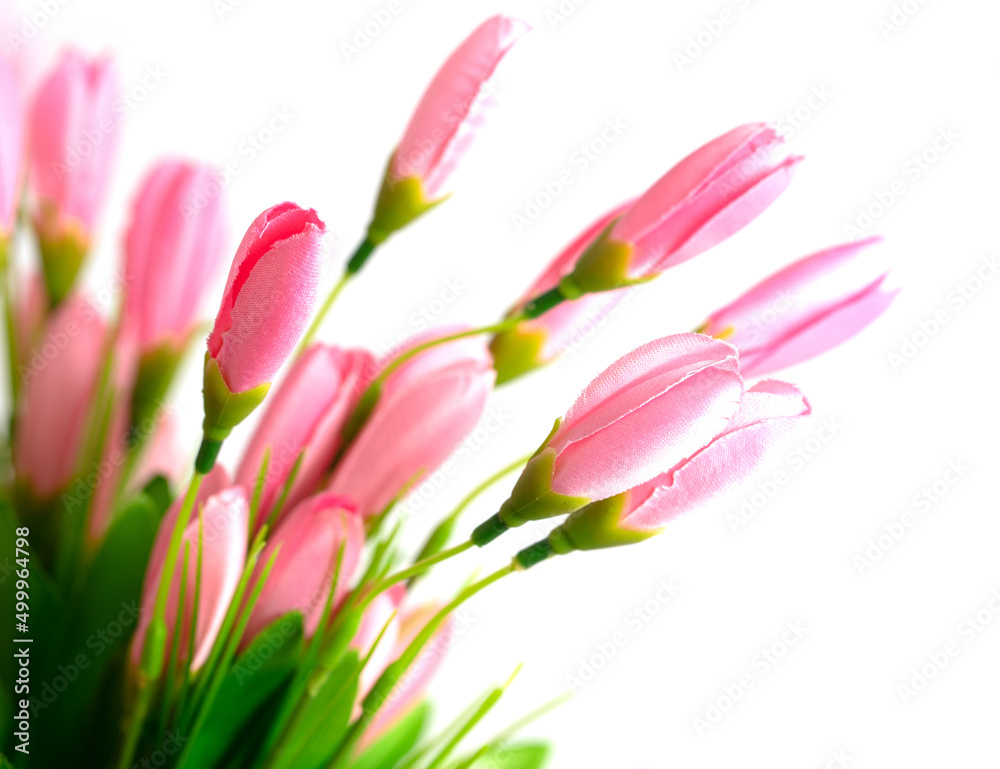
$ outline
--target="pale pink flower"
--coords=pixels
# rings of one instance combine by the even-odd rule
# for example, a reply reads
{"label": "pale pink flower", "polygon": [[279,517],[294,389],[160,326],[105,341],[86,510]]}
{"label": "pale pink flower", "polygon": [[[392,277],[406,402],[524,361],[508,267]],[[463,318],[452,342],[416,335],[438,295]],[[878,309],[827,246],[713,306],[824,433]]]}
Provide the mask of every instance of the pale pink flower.
{"label": "pale pink flower", "polygon": [[406,587],[402,584],[397,584],[375,597],[364,613],[358,629],[351,643],[351,648],[356,649],[362,658],[368,657],[368,661],[360,676],[357,698],[359,705],[384,670],[400,652],[398,648],[402,619],[399,612],[406,595]]}
{"label": "pale pink flower", "polygon": [[[484,412],[495,378],[492,361],[483,341],[477,337],[437,345],[418,354],[390,373],[383,385],[377,405],[335,469],[328,489],[354,500],[365,518],[380,514],[402,492],[436,469],[475,426]],[[456,329],[441,329],[434,335],[444,335]]]}
{"label": "pale pink flower", "polygon": [[294,364],[278,388],[271,393],[266,411],[247,447],[236,474],[236,482],[249,489],[254,489],[266,453],[270,451],[258,516],[258,523],[263,525],[280,495],[299,456],[304,454],[284,508],[289,509],[314,490],[330,467],[341,445],[340,435],[345,421],[356,405],[374,365],[371,354],[361,349],[346,350],[323,344],[316,344],[309,347]]}
{"label": "pale pink flower", "polygon": [[245,643],[270,624],[291,611],[299,611],[303,616],[305,636],[310,638],[317,629],[333,585],[334,575],[338,575],[334,604],[347,593],[364,544],[364,531],[361,519],[350,501],[329,493],[322,493],[302,501],[285,517],[270,536],[257,564],[251,584],[255,585],[266,565],[277,550],[277,557],[252,612],[244,634]]}
{"label": "pale pink flower", "polygon": [[208,341],[209,356],[217,361],[223,380],[231,392],[240,393],[270,382],[297,343],[314,309],[323,268],[322,257],[325,226],[314,211],[287,202],[269,208],[254,220],[237,250],[226,284],[220,308]]}
{"label": "pale pink flower", "polygon": [[225,233],[223,195],[205,196],[205,204],[196,208],[192,202],[213,182],[213,169],[209,166],[181,160],[166,160],[155,165],[145,178],[133,205],[131,222],[125,241],[125,279],[126,285],[125,322],[135,327],[139,346],[144,352],[166,343],[176,349],[181,348],[190,336],[205,291],[224,258]]}
{"label": "pale pink flower", "polygon": [[[206,662],[217,637],[244,570],[248,538],[248,503],[245,491],[240,487],[230,487],[224,470],[218,465],[203,481],[197,497],[197,502],[185,529],[169,593],[165,618],[168,629],[165,649],[169,653],[174,633],[180,632],[179,659],[189,663],[192,670],[197,670]],[[150,623],[170,541],[183,501],[179,498],[163,518],[152,550],[143,585],[141,611],[131,650],[131,658],[134,665],[140,664],[147,629]],[[185,547],[188,551],[185,599],[180,628],[177,623]],[[202,549],[202,568],[197,619],[193,617],[195,592],[198,588],[197,569],[199,542]],[[192,621],[194,624],[194,650],[188,648]]]}
{"label": "pale pink flower", "polygon": [[121,133],[116,103],[120,96],[120,84],[113,62],[108,58],[89,60],[78,51],[68,50],[38,88],[30,115],[30,173],[32,186],[40,204],[40,228],[53,237],[72,229],[86,240],[94,227],[99,209],[104,201]]}
{"label": "pale pink flower", "polygon": [[413,114],[394,155],[389,174],[391,181],[414,177],[420,179],[424,195],[429,199],[440,197],[449,178],[481,127],[489,100],[481,98],[483,88],[506,53],[530,27],[520,20],[498,15],[485,21],[456,49],[434,77]]}
{"label": "pale pink flower", "polygon": [[888,274],[878,260],[872,259],[866,250],[883,239],[878,236],[824,250],[799,260],[761,282],[730,304],[712,314],[703,329],[704,333],[724,339],[739,348],[743,376],[761,376],[795,364],[831,349],[858,333],[883,313],[897,296],[899,289],[886,287]]}

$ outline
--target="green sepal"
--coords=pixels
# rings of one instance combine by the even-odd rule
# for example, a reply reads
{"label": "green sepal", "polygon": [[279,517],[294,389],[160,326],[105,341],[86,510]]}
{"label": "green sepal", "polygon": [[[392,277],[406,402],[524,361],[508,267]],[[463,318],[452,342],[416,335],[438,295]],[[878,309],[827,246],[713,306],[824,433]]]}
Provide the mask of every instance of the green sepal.
{"label": "green sepal", "polygon": [[390,158],[379,193],[367,234],[368,240],[377,245],[385,241],[391,234],[407,225],[443,201],[447,196],[431,201],[427,201],[423,188],[422,181],[417,177],[394,178],[391,171],[394,159]]}
{"label": "green sepal", "polygon": [[203,423],[203,434],[208,440],[221,442],[226,439],[233,428],[239,424],[257,408],[267,395],[271,383],[264,383],[244,392],[235,393],[230,390],[223,378],[217,360],[206,354],[203,390],[204,395],[205,417]]}
{"label": "green sepal", "polygon": [[576,299],[585,294],[613,290],[639,284],[650,280],[653,276],[637,279],[628,277],[628,269],[634,250],[631,244],[615,240],[609,235],[615,223],[611,223],[601,234],[584,252],[577,261],[572,272],[560,280],[559,289],[569,299]]}
{"label": "green sepal", "polygon": [[45,227],[38,227],[37,233],[45,286],[51,307],[57,306],[70,292],[88,252],[89,244],[84,234],[76,228],[71,227],[57,233],[49,233]]}
{"label": "green sepal", "polygon": [[540,520],[572,512],[592,502],[589,498],[564,495],[554,492],[551,487],[556,453],[554,449],[543,447],[527,464],[513,489],[509,498],[502,504],[498,513],[500,520],[509,527],[517,527],[529,521]]}
{"label": "green sepal", "polygon": [[495,334],[489,346],[497,373],[496,386],[513,380],[546,364],[541,355],[547,336],[547,331],[540,327],[531,327],[523,323],[512,329]]}
{"label": "green sepal", "polygon": [[562,554],[575,550],[592,550],[633,544],[646,540],[660,533],[663,529],[643,530],[635,530],[624,528],[620,525],[621,516],[627,502],[629,491],[618,495],[592,503],[572,513],[560,526],[550,533],[548,540],[557,554]]}
{"label": "green sepal", "polygon": [[143,439],[151,434],[153,425],[147,424],[151,420],[155,423],[158,412],[184,353],[186,344],[169,341],[141,354],[132,395],[131,414],[131,423],[134,434]]}

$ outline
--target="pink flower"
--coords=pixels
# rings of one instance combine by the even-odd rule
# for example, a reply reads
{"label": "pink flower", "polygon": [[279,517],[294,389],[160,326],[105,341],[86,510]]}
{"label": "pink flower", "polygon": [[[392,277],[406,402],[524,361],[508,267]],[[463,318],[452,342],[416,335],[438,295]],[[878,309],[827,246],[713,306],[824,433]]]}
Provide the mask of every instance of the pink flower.
{"label": "pink flower", "polygon": [[200,304],[210,279],[221,265],[224,245],[224,206],[222,194],[207,197],[204,207],[195,208],[192,202],[213,180],[213,170],[208,166],[186,161],[168,160],[157,163],[145,178],[133,205],[131,224],[126,239],[125,279],[127,284],[125,322],[135,327],[140,349],[145,352],[165,343],[176,349],[182,348],[192,331]]}
{"label": "pink flower", "polygon": [[428,199],[439,198],[448,179],[471,144],[483,121],[484,114],[483,105],[479,101],[482,89],[505,54],[530,27],[522,21],[498,15],[485,21],[455,50],[433,79],[416,109],[392,159],[389,175],[394,181],[415,177],[420,180],[424,196]]}
{"label": "pink flower", "polygon": [[399,611],[407,592],[404,585],[398,584],[377,596],[365,611],[357,632],[351,643],[351,648],[357,650],[361,658],[369,657],[368,662],[361,674],[357,698],[360,704],[380,675],[402,650],[398,648],[401,623]]}
{"label": "pink flower", "polygon": [[861,255],[871,246],[882,241],[878,236],[818,252],[795,262],[757,285],[732,303],[712,314],[703,329],[704,333],[725,339],[740,350],[741,367],[745,376],[761,376],[800,362],[833,348],[858,333],[885,311],[900,291],[886,288],[887,274],[878,262]]}
{"label": "pink flower", "polygon": [[64,53],[56,67],[40,85],[32,109],[30,119],[30,171],[32,185],[41,205],[40,229],[53,238],[71,229],[85,241],[93,229],[98,211],[104,200],[119,139],[118,117],[115,106],[120,94],[120,84],[112,60],[105,58],[89,61],[78,51],[71,50]]}
{"label": "pink flower", "polygon": [[19,482],[26,484],[37,498],[44,499],[54,496],[72,479],[77,468],[106,342],[106,325],[95,308],[84,298],[72,295],[48,320],[42,337],[21,366],[19,373],[23,389],[19,407],[13,457]]}
{"label": "pink flower", "polygon": [[[474,427],[483,414],[495,377],[491,359],[482,340],[470,338],[434,346],[410,359],[389,375],[383,386],[375,409],[336,467],[328,489],[356,501],[363,518],[381,514],[399,494],[439,466]],[[438,333],[453,333],[453,328]]]}
{"label": "pink flower", "polygon": [[292,611],[298,611],[303,615],[305,635],[309,637],[315,633],[324,610],[338,565],[338,559],[343,548],[334,603],[347,592],[364,544],[364,532],[360,517],[350,502],[331,493],[321,493],[302,502],[289,513],[275,529],[259,559],[250,585],[255,585],[274,552],[278,552],[274,565],[255,605],[245,631],[245,643],[275,620]]}
{"label": "pink flower", "polygon": [[24,109],[20,84],[13,65],[6,56],[0,55],[0,113],[3,117],[0,121],[0,241],[7,239],[14,228],[19,197],[24,151]]}
{"label": "pink flower", "polygon": [[[245,491],[239,487],[228,487],[225,471],[218,466],[202,483],[190,521],[186,526],[168,598],[165,619],[169,630],[165,647],[169,654],[174,633],[180,631],[179,659],[190,662],[191,670],[197,670],[206,662],[237,588],[244,569],[248,537],[248,504]],[[131,658],[134,665],[139,665],[172,533],[182,506],[182,500],[178,499],[164,517],[160,525],[147,568],[142,593],[142,609],[131,649]],[[184,604],[181,626],[177,627],[179,595],[185,546],[189,551]],[[197,619],[193,618],[194,598],[197,588],[197,563],[200,531],[202,552],[202,570]],[[194,650],[188,648],[192,620],[195,624]],[[201,522],[197,511],[201,507]]]}
{"label": "pink flower", "polygon": [[802,417],[811,413],[808,402],[794,385],[775,380],[767,380],[758,383],[746,391],[738,409],[722,431],[699,449],[653,479],[612,498],[574,512],[549,538],[559,551],[570,549],[589,549],[628,544],[657,534],[675,517],[698,507],[750,477],[771,448]]}
{"label": "pink flower", "polygon": [[645,344],[618,360],[590,383],[529,462],[500,511],[474,531],[472,540],[482,547],[509,528],[526,522],[571,512],[589,503],[609,497],[648,481],[702,447],[725,426],[738,407],[743,391],[736,350],[729,345],[695,333],[673,335]]}
{"label": "pink flower", "polygon": [[[516,328],[497,335],[490,344],[498,374],[498,384],[508,381],[532,369],[552,362],[578,339],[588,326],[612,312],[625,297],[627,288],[599,295],[585,295],[578,299],[565,301],[536,318],[520,322]],[[526,292],[512,312],[522,311],[529,301],[558,286],[561,279],[572,272],[578,259],[591,243],[619,216],[630,206],[631,202],[618,206],[596,220],[559,254]]]}
{"label": "pink flower", "polygon": [[36,272],[29,272],[26,274],[17,276],[18,284],[11,297],[14,332],[13,341],[16,346],[18,367],[28,366],[33,350],[36,338],[41,332],[46,319],[47,301],[44,283],[40,274]]}
{"label": "pink flower", "polygon": [[[419,703],[428,686],[441,665],[450,646],[453,620],[450,616],[437,630],[385,701],[381,702],[379,709],[367,727],[361,744],[362,748],[370,744],[410,710]],[[399,624],[396,644],[390,656],[390,661],[398,658],[441,608],[438,604],[426,604],[404,615]]]}
{"label": "pink flower", "polygon": [[131,479],[130,490],[134,492],[140,491],[149,481],[158,476],[162,476],[173,486],[179,482],[184,472],[189,469],[191,459],[187,445],[183,442],[176,412],[162,407],[149,423],[144,422],[136,426],[142,440],[148,439],[148,445],[143,447]]}
{"label": "pink flower", "polygon": [[763,212],[787,187],[800,157],[786,157],[778,151],[782,141],[773,127],[760,123],[741,126],[701,147],[672,168],[624,213],[604,238],[596,243],[581,257],[575,270],[563,283],[566,295],[608,289],[647,279],[705,251],[737,232]]}
{"label": "pink flower", "polygon": [[218,363],[222,378],[230,391],[240,393],[270,382],[297,343],[314,308],[322,270],[322,250],[325,225],[314,211],[286,202],[268,209],[254,220],[237,250],[226,284],[220,308],[208,341],[209,356]]}
{"label": "pink flower", "polygon": [[345,421],[357,403],[374,363],[371,355],[363,350],[347,350],[317,343],[309,347],[294,364],[281,384],[271,396],[269,405],[248,446],[236,474],[236,482],[249,489],[255,488],[266,450],[270,452],[257,521],[263,525],[281,493],[300,454],[304,455],[285,505],[288,510],[316,488],[330,467],[341,444],[340,435]]}

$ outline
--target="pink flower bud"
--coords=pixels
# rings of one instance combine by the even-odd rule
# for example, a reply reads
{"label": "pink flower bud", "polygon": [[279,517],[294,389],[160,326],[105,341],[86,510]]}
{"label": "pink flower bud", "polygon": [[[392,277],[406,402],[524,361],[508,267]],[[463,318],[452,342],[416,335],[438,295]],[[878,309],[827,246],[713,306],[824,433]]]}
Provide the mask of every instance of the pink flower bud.
{"label": "pink flower bud", "polygon": [[56,67],[40,85],[32,109],[30,119],[30,166],[31,182],[40,204],[39,229],[50,238],[57,238],[70,230],[86,242],[94,227],[98,211],[104,200],[119,140],[120,129],[116,103],[120,96],[120,85],[114,65],[108,57],[89,61],[77,50],[65,52]]}
{"label": "pink flower bud", "polygon": [[5,55],[0,55],[0,116],[0,242],[5,241],[14,228],[19,198],[24,151],[24,107],[21,88],[15,68]]}
{"label": "pink flower bud", "polygon": [[58,492],[73,478],[78,463],[106,343],[106,325],[96,309],[85,298],[72,295],[49,319],[30,354],[22,358],[19,375],[23,389],[19,407],[13,457],[19,482],[25,484],[38,499],[48,499]]}
{"label": "pink flower bud", "polygon": [[[495,378],[492,361],[481,338],[469,338],[434,346],[408,360],[390,374],[384,383],[375,409],[336,467],[328,488],[355,501],[363,518],[379,515],[405,489],[417,483],[441,464],[475,426],[483,413]],[[450,328],[435,335],[455,332]]]}
{"label": "pink flower bud", "polygon": [[701,147],[672,168],[627,210],[605,236],[592,245],[579,261],[573,273],[563,281],[564,293],[570,296],[584,292],[606,290],[649,278],[705,251],[742,229],[774,202],[790,183],[793,169],[802,158],[784,156],[779,150],[783,140],[772,127],[760,123],[741,126]]}
{"label": "pink flower bud", "polygon": [[270,451],[257,520],[263,525],[281,493],[300,454],[303,458],[285,504],[286,511],[317,488],[324,474],[328,471],[341,444],[340,435],[345,422],[357,403],[374,363],[371,355],[363,350],[346,350],[318,343],[309,347],[294,364],[281,384],[271,396],[268,407],[249,444],[236,474],[236,482],[249,489],[255,488],[266,450]]}
{"label": "pink flower bud", "polygon": [[615,362],[588,385],[530,461],[497,514],[473,531],[472,541],[482,547],[512,526],[571,512],[590,503],[616,495],[649,480],[701,448],[724,427],[738,407],[743,391],[736,350],[728,344],[695,333],[673,335],[643,345]]}
{"label": "pink flower bud", "polygon": [[135,327],[140,350],[145,352],[165,343],[175,349],[182,348],[192,331],[203,296],[211,278],[222,264],[224,244],[224,203],[222,194],[209,197],[203,206],[195,207],[193,201],[213,182],[213,170],[208,166],[186,161],[168,160],[159,163],[148,173],[133,204],[131,224],[126,239],[125,279],[127,286],[124,322]]}
{"label": "pink flower bud", "polygon": [[361,520],[350,501],[329,493],[321,493],[302,502],[289,513],[275,529],[259,559],[251,584],[255,584],[273,553],[278,552],[275,562],[251,614],[244,637],[248,641],[268,625],[291,611],[299,611],[303,616],[305,636],[310,637],[316,631],[330,593],[335,573],[339,573],[334,603],[348,591],[364,542],[364,532]]}
{"label": "pink flower bud", "polygon": [[[530,370],[550,363],[585,333],[588,327],[605,319],[625,297],[627,288],[602,294],[585,295],[578,299],[564,301],[539,317],[519,323],[516,328],[501,333],[494,337],[490,347],[498,374],[498,384],[511,380]],[[618,206],[596,220],[559,254],[526,292],[512,312],[521,312],[529,301],[558,286],[562,278],[571,273],[578,259],[591,243],[619,216],[630,206],[631,202]]]}
{"label": "pink flower bud", "polygon": [[746,376],[761,376],[798,363],[833,348],[858,333],[885,311],[900,291],[886,287],[888,273],[878,261],[862,255],[870,246],[882,242],[878,236],[818,252],[795,262],[757,285],[732,303],[712,314],[703,329],[704,333],[724,339],[739,348],[742,372]]}
{"label": "pink flower bud", "polygon": [[520,20],[498,15],[485,21],[454,51],[432,80],[415,111],[394,155],[389,174],[392,181],[415,177],[420,180],[424,195],[428,200],[440,197],[448,179],[471,144],[483,121],[485,104],[480,100],[483,88],[501,60],[514,44],[530,27]]}
{"label": "pink flower bud", "polygon": [[[207,660],[244,571],[248,536],[248,503],[245,491],[240,487],[229,487],[225,472],[220,466],[204,479],[184,534],[168,598],[165,618],[168,629],[166,649],[169,654],[174,633],[180,631],[179,660],[190,661],[191,670],[198,670]],[[150,623],[171,536],[182,506],[182,500],[178,499],[164,517],[160,525],[147,568],[142,593],[142,610],[131,650],[131,662],[138,667],[142,658],[144,640]],[[185,547],[189,549],[182,626],[177,628],[177,622]],[[202,548],[202,568],[197,619],[193,618],[195,592],[198,588],[197,573],[199,534]],[[188,648],[192,620],[195,624],[194,651]]]}
{"label": "pink flower bud", "polygon": [[240,393],[270,382],[296,345],[313,311],[323,268],[322,255],[325,226],[313,209],[305,209],[288,202],[269,208],[254,220],[237,250],[226,284],[220,308],[208,341],[209,356],[217,362],[223,379],[231,392]]}

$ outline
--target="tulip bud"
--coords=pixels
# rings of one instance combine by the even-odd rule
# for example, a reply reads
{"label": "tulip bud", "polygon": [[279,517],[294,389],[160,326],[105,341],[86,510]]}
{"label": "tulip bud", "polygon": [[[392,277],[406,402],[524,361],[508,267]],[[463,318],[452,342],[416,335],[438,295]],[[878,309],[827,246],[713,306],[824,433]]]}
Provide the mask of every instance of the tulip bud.
{"label": "tulip bud", "polygon": [[204,374],[205,436],[197,463],[200,473],[211,468],[222,442],[233,428],[249,415],[263,400],[277,371],[296,345],[314,308],[323,267],[322,256],[325,226],[314,210],[301,208],[293,203],[282,203],[265,211],[251,224],[237,251],[230,271],[219,311],[209,338]]}
{"label": "tulip bud", "polygon": [[258,579],[276,550],[277,554],[272,569],[253,609],[244,634],[244,643],[248,643],[257,633],[282,616],[292,611],[299,611],[303,616],[305,636],[310,638],[317,629],[327,603],[336,573],[337,577],[337,590],[333,600],[335,604],[347,592],[364,544],[364,533],[360,518],[351,502],[330,493],[322,493],[305,500],[293,509],[274,530],[258,562],[252,584]]}
{"label": "tulip bud", "polygon": [[[444,199],[446,183],[473,141],[484,120],[484,111],[490,100],[482,100],[482,93],[487,82],[506,53],[529,28],[523,21],[496,15],[482,24],[455,50],[430,83],[389,163],[368,231],[368,241],[373,247]],[[359,254],[348,267],[349,272],[358,272],[369,254],[368,250]]]}
{"label": "tulip bud", "polygon": [[811,413],[808,402],[794,385],[774,380],[759,382],[746,391],[738,409],[722,431],[705,445],[667,471],[647,482],[615,496],[591,504],[574,512],[543,541],[522,551],[516,559],[523,568],[528,568],[549,555],[632,544],[657,535],[674,518],[698,507],[752,476],[768,452],[799,419]]}
{"label": "tulip bud", "polygon": [[611,365],[587,386],[526,466],[500,511],[473,531],[472,541],[481,547],[513,526],[572,512],[592,502],[610,497],[651,479],[707,443],[725,425],[736,410],[743,391],[736,350],[724,343],[691,333],[665,337],[637,348]]}
{"label": "tulip bud", "polygon": [[22,390],[14,438],[13,459],[19,485],[37,500],[50,499],[63,489],[74,476],[80,456],[106,344],[106,325],[95,308],[82,297],[72,296],[50,317],[36,346],[21,366],[19,373]]}
{"label": "tulip bud", "polygon": [[6,56],[0,55],[0,113],[3,117],[0,121],[0,268],[5,264],[11,234],[15,228],[24,153],[24,108],[20,85],[13,65]]}
{"label": "tulip bud", "polygon": [[267,452],[268,464],[258,510],[258,523],[263,525],[286,484],[292,469],[302,454],[302,459],[285,503],[285,509],[292,507],[317,487],[323,476],[329,469],[341,445],[341,432],[347,418],[356,406],[370,371],[374,368],[372,356],[365,350],[346,350],[317,343],[310,347],[297,359],[284,380],[271,397],[270,403],[247,448],[236,474],[236,482],[247,488],[254,488]]}
{"label": "tulip bud", "polygon": [[865,250],[883,240],[877,236],[822,251],[801,259],[763,281],[732,303],[713,313],[701,330],[707,334],[725,339],[739,349],[742,373],[746,376],[762,376],[806,360],[837,346],[861,331],[887,309],[900,291],[886,287],[888,274],[876,260],[869,259]]}
{"label": "tulip bud", "polygon": [[[535,318],[522,321],[515,327],[495,335],[490,346],[497,372],[497,384],[502,384],[553,361],[578,337],[595,312],[608,313],[624,298],[625,291],[621,290],[601,296],[585,296],[572,301],[564,301]],[[543,273],[531,286],[507,317],[521,315],[530,301],[557,287],[561,279],[572,271],[579,257],[587,248],[631,203],[627,203],[617,207],[595,221],[555,258]]]}
{"label": "tulip bud", "polygon": [[163,397],[194,329],[200,304],[206,288],[221,263],[224,243],[223,195],[212,196],[200,210],[192,207],[192,200],[213,181],[211,167],[183,161],[169,160],[158,163],[145,178],[133,205],[132,218],[125,244],[125,271],[126,293],[123,324],[133,328],[141,355],[133,406],[133,424],[149,418]]}
{"label": "tulip bud", "polygon": [[[165,638],[149,639],[158,647],[162,644],[162,654],[169,654],[174,633],[180,632],[178,658],[189,663],[192,671],[198,670],[208,659],[244,570],[248,536],[248,504],[245,492],[241,487],[227,487],[225,471],[218,467],[205,478],[185,530],[169,592],[165,617],[168,632]],[[142,591],[142,610],[131,648],[131,662],[137,667],[151,654],[159,654],[160,648],[144,650],[160,580],[163,573],[170,540],[183,504],[179,498],[161,521],[147,568]],[[185,546],[189,551],[183,610],[179,612],[180,586],[184,576],[182,567]],[[201,550],[202,572],[199,586],[197,564],[199,546]],[[192,622],[194,626],[194,648],[188,648]],[[195,593],[198,592],[198,615],[193,618]],[[180,613],[181,625],[176,625]]]}
{"label": "tulip bud", "polygon": [[120,89],[117,74],[111,61],[105,58],[89,61],[76,51],[67,51],[39,88],[30,114],[30,175],[38,206],[35,218],[48,294],[53,305],[61,301],[70,290],[89,247],[98,212],[105,196],[119,140],[119,119],[116,109]]}
{"label": "tulip bud", "polygon": [[328,488],[355,501],[362,516],[367,519],[380,514],[407,488],[417,483],[444,461],[474,427],[484,412],[495,378],[491,360],[482,339],[468,338],[433,346],[411,358],[391,372],[383,384],[375,408],[336,466]]}
{"label": "tulip bud", "polygon": [[800,157],[784,157],[777,151],[783,141],[774,128],[763,124],[747,124],[725,134],[692,153],[669,171],[615,222],[604,231],[579,258],[572,272],[561,281],[560,288],[566,298],[576,298],[585,293],[615,289],[649,280],[664,270],[702,253],[746,226],[769,206],[787,187]]}

